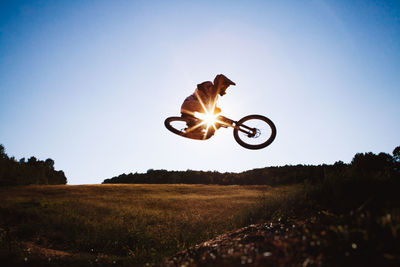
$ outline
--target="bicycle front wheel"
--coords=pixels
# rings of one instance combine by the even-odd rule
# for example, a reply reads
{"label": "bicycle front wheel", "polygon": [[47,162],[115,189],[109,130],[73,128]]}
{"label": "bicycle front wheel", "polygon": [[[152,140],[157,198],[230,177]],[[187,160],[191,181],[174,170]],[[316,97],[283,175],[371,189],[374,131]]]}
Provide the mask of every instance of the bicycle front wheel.
{"label": "bicycle front wheel", "polygon": [[269,145],[273,142],[276,136],[277,131],[275,126],[273,122],[265,116],[257,115],[251,115],[244,117],[238,121],[235,128],[233,132],[235,140],[242,146],[248,149],[260,149],[264,148]]}

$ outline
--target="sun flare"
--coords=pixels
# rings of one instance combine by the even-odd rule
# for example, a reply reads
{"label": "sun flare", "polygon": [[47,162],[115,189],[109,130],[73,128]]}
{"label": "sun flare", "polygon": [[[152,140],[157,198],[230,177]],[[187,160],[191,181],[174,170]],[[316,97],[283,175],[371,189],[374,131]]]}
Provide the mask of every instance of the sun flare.
{"label": "sun flare", "polygon": [[196,90],[195,93],[198,100],[201,105],[203,112],[200,112],[186,111],[186,113],[190,114],[195,117],[201,120],[201,122],[194,126],[187,129],[186,132],[191,132],[203,126],[204,125],[206,126],[204,130],[204,140],[209,132],[209,129],[212,128],[214,132],[215,130],[216,132],[217,128],[216,124],[220,124],[222,125],[226,124],[218,119],[219,115],[218,112],[216,115],[216,109],[217,109],[216,105],[217,95],[214,100],[206,106],[206,103],[204,103],[198,94]]}
{"label": "sun flare", "polygon": [[207,112],[205,113],[201,113],[195,112],[195,116],[200,119],[203,120],[208,127],[215,125],[215,124],[217,121],[218,114],[214,114]]}

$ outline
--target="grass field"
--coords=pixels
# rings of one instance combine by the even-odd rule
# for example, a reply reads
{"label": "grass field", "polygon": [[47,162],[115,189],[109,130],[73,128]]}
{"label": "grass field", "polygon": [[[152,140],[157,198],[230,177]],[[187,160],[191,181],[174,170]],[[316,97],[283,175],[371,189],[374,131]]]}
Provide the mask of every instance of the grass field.
{"label": "grass field", "polygon": [[287,203],[288,196],[295,196],[299,189],[295,186],[286,186],[275,188],[268,186],[228,186],[206,185],[81,185],[79,186],[29,186],[0,189],[0,229],[1,259],[11,263],[25,262],[39,263],[43,265],[49,263],[84,265],[89,263],[122,265],[154,263],[180,250],[209,239],[219,234],[245,225],[266,214],[260,214],[260,204],[263,212],[271,216],[277,210],[282,210],[281,203]]}

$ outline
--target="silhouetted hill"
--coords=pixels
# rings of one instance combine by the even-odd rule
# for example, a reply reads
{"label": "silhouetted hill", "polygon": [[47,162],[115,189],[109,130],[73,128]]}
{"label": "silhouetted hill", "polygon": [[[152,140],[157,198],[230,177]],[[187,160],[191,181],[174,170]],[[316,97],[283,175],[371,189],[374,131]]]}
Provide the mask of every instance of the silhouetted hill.
{"label": "silhouetted hill", "polygon": [[179,171],[155,170],[151,169],[146,172],[148,173],[138,173],[122,174],[116,177],[104,180],[103,184],[112,183],[123,183],[146,184],[201,184],[240,185],[267,185],[288,184],[301,182],[310,177],[316,179],[321,178],[325,170],[332,167],[327,165],[313,166],[298,165],[296,166],[270,167],[251,170],[239,173],[229,173],[231,172],[222,173],[215,171],[193,171],[195,170]]}
{"label": "silhouetted hill", "polygon": [[299,165],[293,166],[289,165],[278,167],[269,167],[251,170],[239,173],[222,173],[214,171],[197,171],[189,170],[185,171],[149,170],[145,173],[137,173],[123,174],[103,181],[104,184],[116,183],[149,184],[209,184],[232,185],[276,185],[300,183],[304,182],[307,184],[318,184],[323,183],[330,179],[354,180],[359,179],[365,180],[384,179],[391,177],[398,176],[400,168],[400,146],[393,151],[393,155],[385,153],[374,154],[370,152],[368,153],[357,153],[350,164],[345,164],[341,160],[332,165]]}

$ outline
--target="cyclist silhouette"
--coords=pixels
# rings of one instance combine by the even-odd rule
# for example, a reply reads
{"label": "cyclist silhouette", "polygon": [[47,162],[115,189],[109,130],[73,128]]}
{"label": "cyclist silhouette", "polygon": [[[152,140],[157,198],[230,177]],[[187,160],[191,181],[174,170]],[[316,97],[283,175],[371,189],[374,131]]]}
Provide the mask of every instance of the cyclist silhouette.
{"label": "cyclist silhouette", "polygon": [[[197,85],[197,88],[193,94],[186,98],[181,107],[181,116],[189,119],[187,122],[187,128],[185,129],[186,133],[189,138],[198,139],[207,139],[215,133],[215,127],[208,127],[204,124],[200,124],[200,120],[194,117],[195,112],[206,114],[216,114],[221,112],[221,109],[216,106],[216,104],[219,95],[222,96],[226,94],[226,89],[231,85],[237,85],[221,73],[215,77],[213,84],[211,81],[206,81]],[[195,126],[200,125],[197,127]]]}

